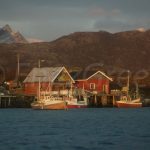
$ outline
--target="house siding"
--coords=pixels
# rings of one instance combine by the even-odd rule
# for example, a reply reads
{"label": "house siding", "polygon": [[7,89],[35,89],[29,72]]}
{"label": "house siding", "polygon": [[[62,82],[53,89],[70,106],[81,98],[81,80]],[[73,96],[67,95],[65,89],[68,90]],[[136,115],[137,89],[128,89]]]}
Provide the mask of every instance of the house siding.
{"label": "house siding", "polygon": [[[44,76],[40,78],[41,91],[42,90],[48,90],[47,88],[51,87],[51,90],[60,91],[58,90],[63,90],[68,87],[67,86],[68,82],[69,83],[71,87],[73,82],[74,84],[74,80],[71,77],[69,73],[67,73],[65,68],[63,69],[56,67],[56,69],[54,68],[41,68],[40,73]],[[27,77],[24,82],[24,94],[27,95],[37,95],[37,94],[39,87],[39,77],[36,76],[39,74],[38,71],[39,68],[35,68],[33,71],[35,70],[36,71],[32,73],[32,70]],[[49,71],[53,70],[52,71],[52,72]],[[56,72],[53,71],[56,70]],[[52,74],[54,75],[51,75]]]}
{"label": "house siding", "polygon": [[[97,79],[88,79],[90,80],[78,81],[77,80],[77,84],[76,84],[78,88],[84,88],[86,90],[91,91],[104,92],[104,88],[103,88],[105,85],[105,92],[108,93],[109,93],[109,80],[107,79],[97,80],[99,79],[95,80]],[[93,83],[95,84],[95,89],[90,89],[90,84]]]}

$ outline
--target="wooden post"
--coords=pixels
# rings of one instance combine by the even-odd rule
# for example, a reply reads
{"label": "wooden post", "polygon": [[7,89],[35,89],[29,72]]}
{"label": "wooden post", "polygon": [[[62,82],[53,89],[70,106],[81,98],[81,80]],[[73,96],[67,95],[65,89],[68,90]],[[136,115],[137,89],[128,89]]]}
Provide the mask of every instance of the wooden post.
{"label": "wooden post", "polygon": [[71,86],[71,97],[73,94],[73,90],[72,83],[73,85],[72,81],[70,82]]}
{"label": "wooden post", "polygon": [[102,105],[105,106],[107,105],[107,99],[106,95],[102,95],[101,100],[102,98]]}
{"label": "wooden post", "polygon": [[81,99],[81,91],[79,91],[78,95],[79,93],[79,102]]}
{"label": "wooden post", "polygon": [[11,98],[9,96],[8,106],[10,106],[11,100]]}
{"label": "wooden post", "polygon": [[40,77],[39,77],[38,90],[38,100],[40,100],[40,94],[41,90],[40,92],[41,88],[41,84]]}
{"label": "wooden post", "polygon": [[84,81],[83,83],[82,87],[83,85],[83,90],[85,90]]}
{"label": "wooden post", "polygon": [[113,108],[115,105],[115,96],[113,94]]}
{"label": "wooden post", "polygon": [[7,106],[7,97],[6,99],[4,98],[5,109]]}
{"label": "wooden post", "polygon": [[97,107],[97,99],[96,94],[94,96],[95,100],[95,104]]}
{"label": "wooden post", "polygon": [[0,108],[1,106],[1,95],[0,97]]}

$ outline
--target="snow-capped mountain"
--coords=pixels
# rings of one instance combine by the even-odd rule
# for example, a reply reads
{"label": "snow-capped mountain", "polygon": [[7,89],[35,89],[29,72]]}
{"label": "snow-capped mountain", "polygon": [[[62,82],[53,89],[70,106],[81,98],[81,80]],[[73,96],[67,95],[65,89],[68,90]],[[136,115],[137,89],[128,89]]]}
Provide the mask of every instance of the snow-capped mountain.
{"label": "snow-capped mountain", "polygon": [[5,25],[4,27],[0,28],[0,43],[28,43],[28,41],[24,38],[22,34],[18,32],[14,32],[9,25]]}
{"label": "snow-capped mountain", "polygon": [[40,39],[30,38],[29,38],[27,39],[29,43],[37,43],[46,42]]}

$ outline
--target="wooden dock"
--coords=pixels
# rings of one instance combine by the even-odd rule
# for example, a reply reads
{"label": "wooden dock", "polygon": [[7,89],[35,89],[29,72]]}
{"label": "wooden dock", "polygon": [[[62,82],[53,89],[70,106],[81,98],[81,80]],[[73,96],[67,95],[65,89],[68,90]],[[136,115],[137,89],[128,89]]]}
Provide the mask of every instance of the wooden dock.
{"label": "wooden dock", "polygon": [[35,99],[34,98],[33,96],[21,96],[15,95],[17,96],[13,95],[1,95],[0,98],[0,108],[30,108],[30,106],[31,102]]}
{"label": "wooden dock", "polygon": [[9,95],[5,96],[7,95],[2,96],[1,94],[0,99],[0,108],[7,108],[11,105],[11,101],[17,96],[11,96]]}
{"label": "wooden dock", "polygon": [[109,94],[106,94],[102,95],[94,95],[89,97],[88,103],[89,107],[115,107],[115,104],[116,100],[120,97],[118,96],[117,96]]}

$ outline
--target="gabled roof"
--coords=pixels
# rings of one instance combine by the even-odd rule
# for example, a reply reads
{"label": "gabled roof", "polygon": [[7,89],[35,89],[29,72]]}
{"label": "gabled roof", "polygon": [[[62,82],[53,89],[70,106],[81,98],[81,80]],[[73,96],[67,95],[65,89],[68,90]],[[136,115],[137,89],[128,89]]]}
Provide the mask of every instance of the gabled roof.
{"label": "gabled roof", "polygon": [[100,71],[94,72],[96,71],[90,71],[84,72],[86,71],[82,71],[78,72],[74,72],[70,73],[74,80],[80,81],[83,80],[88,80],[94,76],[99,73],[103,76],[107,78],[108,80],[113,81],[112,78],[108,77],[104,72]]}
{"label": "gabled roof", "polygon": [[54,82],[54,81],[63,70],[66,72],[74,84],[74,80],[73,79],[68,72],[65,67],[43,67],[41,68],[33,68],[26,78],[23,82],[26,83],[32,83],[39,82],[39,78],[40,78],[40,82]]}
{"label": "gabled roof", "polygon": [[74,80],[80,80],[78,79],[83,80],[84,79],[85,80],[86,79],[95,73],[95,71],[86,71],[88,72],[82,71],[72,71],[74,72],[70,72],[70,73]]}
{"label": "gabled roof", "polygon": [[96,73],[92,75],[88,78],[86,79],[88,80],[94,76],[99,73],[108,79],[108,80],[113,81],[112,78],[108,77],[104,72],[98,71]]}

